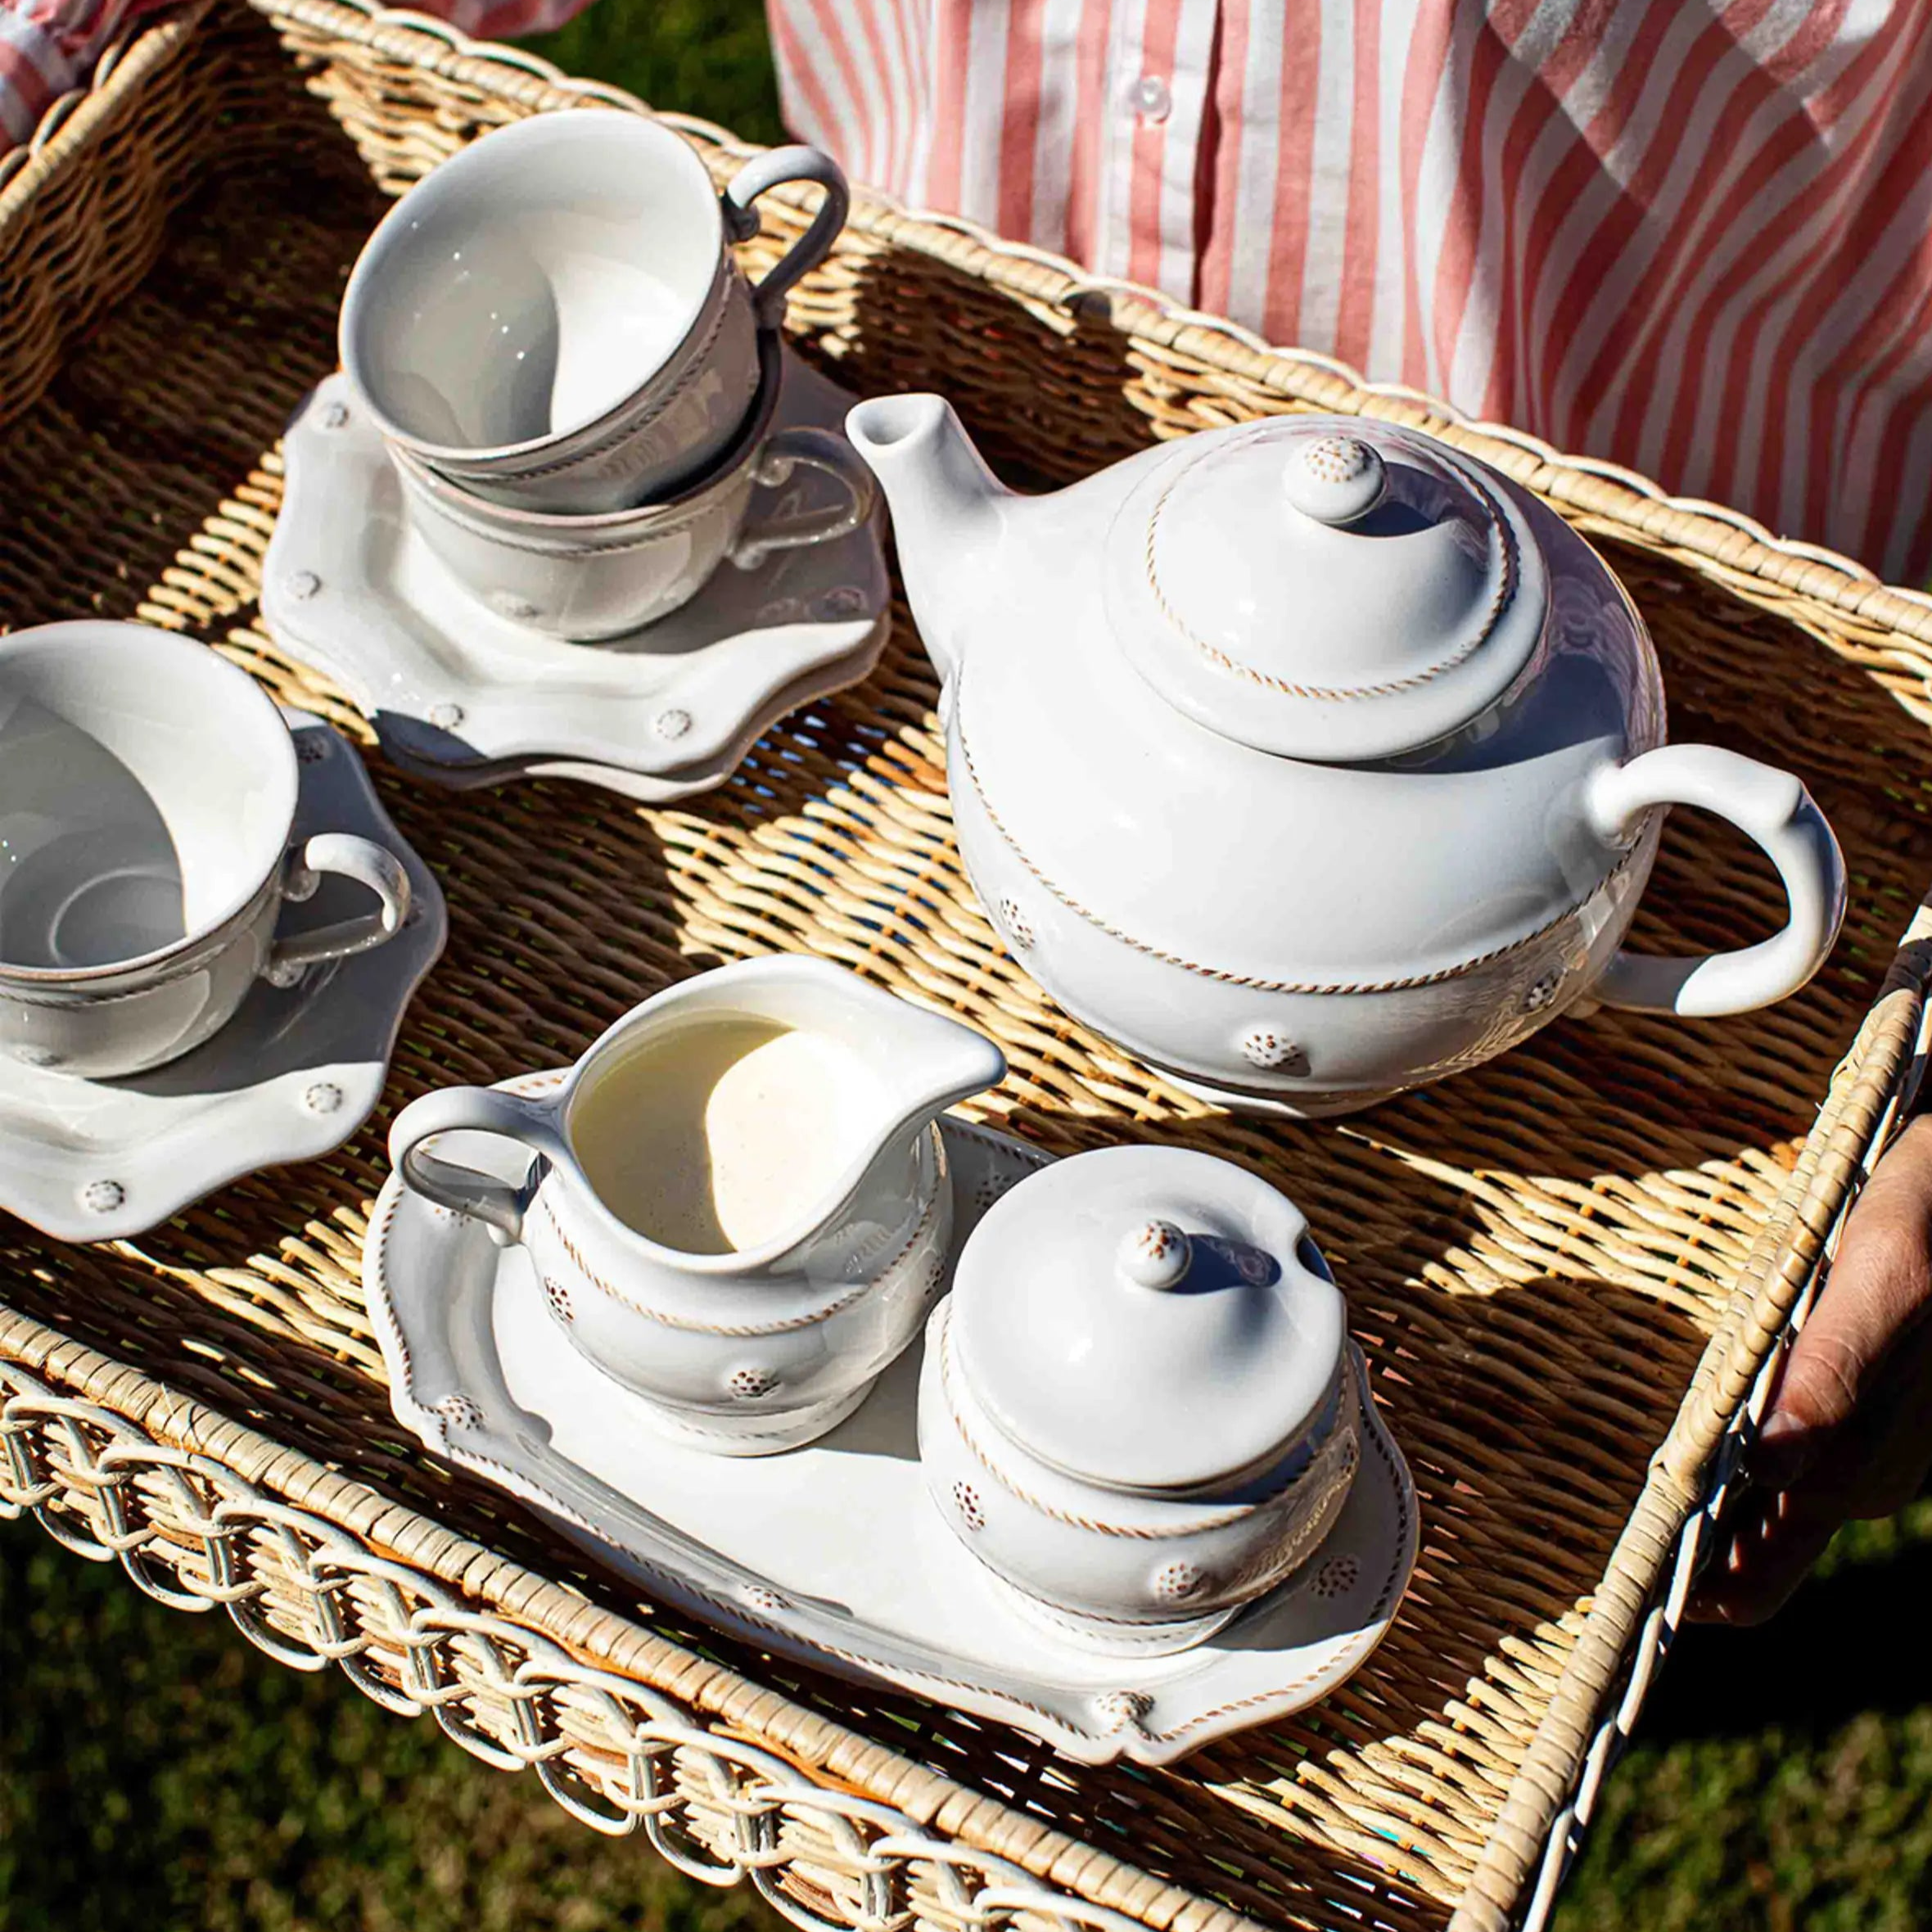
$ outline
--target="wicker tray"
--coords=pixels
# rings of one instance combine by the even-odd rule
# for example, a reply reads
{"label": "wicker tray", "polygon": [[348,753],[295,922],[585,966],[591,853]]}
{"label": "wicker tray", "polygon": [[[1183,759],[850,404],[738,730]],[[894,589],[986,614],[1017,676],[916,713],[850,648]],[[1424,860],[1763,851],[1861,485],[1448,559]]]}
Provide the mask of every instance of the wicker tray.
{"label": "wicker tray", "polygon": [[[1838,955],[1806,995],[1762,1016],[1697,1026],[1606,1014],[1558,1025],[1501,1062],[1335,1128],[1297,1131],[1222,1118],[1152,1080],[1054,1012],[1008,961],[964,883],[950,837],[931,677],[904,619],[870,683],[774,730],[731,787],[685,809],[644,810],[563,782],[453,796],[377,767],[386,804],[447,887],[452,943],[406,1025],[388,1099],[568,1059],[637,998],[702,964],[774,948],[813,949],[996,1034],[1014,1068],[988,1114],[1056,1153],[1128,1137],[1205,1146],[1267,1171],[1313,1208],[1424,1498],[1424,1552],[1402,1619],[1366,1669],[1324,1705],[1165,1769],[1072,1767],[1020,1734],[810,1677],[645,1605],[507,1502],[401,1439],[359,1295],[359,1253],[388,1114],[333,1158],[238,1184],[139,1242],[65,1250],[0,1228],[0,1501],[171,1603],[226,1611],[271,1652],[305,1668],[332,1662],[390,1709],[425,1710],[490,1762],[524,1767],[600,1829],[643,1831],[686,1870],[749,1880],[801,1924],[887,1929],[1068,1922],[1225,1932],[1244,1923],[1482,1929],[1539,1919],[1669,1636],[1763,1377],[1916,1066],[1929,955],[1913,921],[1932,860],[1932,605],[1731,516],[1438,409],[983,235],[861,197],[844,245],[792,301],[793,340],[856,390],[941,386],[1015,480],[1069,478],[1158,436],[1298,406],[1361,410],[1441,430],[1537,490],[1607,548],[1654,625],[1683,734],[1733,744],[1801,770],[1848,847],[1854,903]],[[294,701],[368,738],[342,697],[276,656],[255,620],[260,562],[280,495],[275,437],[293,404],[330,365],[341,279],[384,201],[485,124],[591,96],[525,56],[333,0],[221,0],[146,29],[0,188],[1,621],[16,625],[98,608],[204,636]],[[1671,950],[1732,945],[1774,922],[1774,882],[1709,819],[1686,817],[1669,829],[1636,937]],[[721,169],[741,152],[714,128],[682,124]],[[781,204],[754,250],[774,251],[802,218]]]}

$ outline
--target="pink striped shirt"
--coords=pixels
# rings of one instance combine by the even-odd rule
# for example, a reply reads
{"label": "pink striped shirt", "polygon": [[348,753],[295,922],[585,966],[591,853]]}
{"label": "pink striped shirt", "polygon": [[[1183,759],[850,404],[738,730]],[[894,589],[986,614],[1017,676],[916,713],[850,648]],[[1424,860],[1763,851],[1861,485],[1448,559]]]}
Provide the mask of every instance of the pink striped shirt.
{"label": "pink striped shirt", "polygon": [[[1361,369],[1654,476],[1673,491],[1736,503],[1778,531],[1828,544],[1904,582],[1932,574],[1932,0],[768,0],[788,120],[865,180],[915,205],[942,208]],[[40,115],[154,0],[0,0],[0,149],[29,138]],[[429,0],[430,8],[476,37],[515,37],[559,25],[583,0]]]}
{"label": "pink striped shirt", "polygon": [[1924,581],[1932,563],[1932,0],[768,0],[788,120],[853,174],[914,205],[944,209],[1295,345],[1654,476],[1673,491],[1735,503],[1780,532],[1832,544],[1898,580]]}
{"label": "pink striped shirt", "polygon": [[[59,96],[87,85],[95,62],[144,16],[160,11],[169,0],[0,0],[0,155],[29,140],[42,115]],[[427,0],[422,10],[449,20],[474,38],[511,38],[553,29],[581,9],[586,0]]]}

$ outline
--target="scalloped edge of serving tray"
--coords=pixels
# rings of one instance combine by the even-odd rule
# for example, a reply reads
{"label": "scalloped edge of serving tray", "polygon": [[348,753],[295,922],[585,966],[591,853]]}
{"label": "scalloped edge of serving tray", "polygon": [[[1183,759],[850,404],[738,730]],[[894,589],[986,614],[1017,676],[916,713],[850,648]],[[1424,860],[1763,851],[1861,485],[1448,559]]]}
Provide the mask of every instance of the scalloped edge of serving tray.
{"label": "scalloped edge of serving tray", "polygon": [[[375,1206],[365,1252],[364,1284],[370,1316],[390,1368],[396,1417],[436,1452],[535,1507],[572,1541],[660,1600],[763,1648],[861,1682],[882,1683],[1036,1734],[1077,1762],[1167,1764],[1228,1732],[1286,1717],[1325,1696],[1358,1669],[1389,1628],[1412,1573],[1420,1538],[1416,1497],[1404,1460],[1368,1397],[1366,1362],[1352,1349],[1363,1397],[1362,1467],[1336,1528],[1294,1576],[1206,1643],[1171,1658],[1126,1659],[1095,1655],[1020,1618],[931,1507],[909,1447],[920,1346],[907,1350],[855,1418],[817,1444],[774,1458],[711,1457],[657,1435],[637,1399],[600,1375],[557,1330],[519,1250],[499,1247],[481,1227],[405,1194],[392,1174]],[[941,1117],[959,1207],[954,1255],[991,1202],[1049,1159],[1024,1142],[950,1116]],[[792,1538],[789,1556],[766,1571],[706,1540],[720,1522],[734,1522],[737,1541]],[[447,1244],[449,1259],[413,1283],[391,1279],[392,1264],[424,1245]],[[518,1166],[521,1152],[474,1136],[463,1158]],[[888,1625],[877,1606],[921,1609],[928,1622]],[[502,1084],[527,1095],[562,1078],[553,1071]],[[890,1511],[891,1537],[864,1533],[882,1506]],[[944,1628],[964,1621],[977,1639],[962,1646]],[[855,1526],[845,1539],[823,1536],[827,1522]],[[539,1376],[553,1384],[546,1400],[528,1394]],[[590,1446],[575,1457],[558,1434]],[[506,1336],[521,1360],[506,1369]]]}

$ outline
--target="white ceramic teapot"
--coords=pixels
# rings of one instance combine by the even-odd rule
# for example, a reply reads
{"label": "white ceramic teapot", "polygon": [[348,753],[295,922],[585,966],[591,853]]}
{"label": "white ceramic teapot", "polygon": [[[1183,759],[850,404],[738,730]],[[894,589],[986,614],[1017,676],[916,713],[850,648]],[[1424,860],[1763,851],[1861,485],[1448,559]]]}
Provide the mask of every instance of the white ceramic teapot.
{"label": "white ceramic teapot", "polygon": [[[1605,1004],[1704,1017],[1754,1009],[1797,991],[1827,956],[1844,914],[1844,862],[1829,828],[1798,779],[1724,749],[1666,745],[1661,679],[1644,624],[1605,564],[1563,521],[1496,472],[1424,434],[1353,418],[1284,417],[1203,433],[1144,452],[1054,495],[1016,496],[994,480],[941,398],[912,395],[862,402],[846,426],[887,494],[914,616],[945,684],[950,781],[959,848],[977,891],[1019,960],[1062,1006],[1189,1089],[1225,1104],[1307,1115],[1343,1111],[1469,1067],[1514,1045],[1587,994]],[[1695,805],[1732,820],[1770,855],[1790,899],[1785,928],[1757,946],[1691,959],[1620,950],[1672,803]]]}
{"label": "white ceramic teapot", "polygon": [[1202,1641],[1305,1563],[1339,1516],[1358,1465],[1361,1370],[1347,1334],[1343,1303],[1297,1208],[1266,1183],[1235,1165],[1189,1149],[1122,1146],[1063,1159],[1025,1180],[995,1204],[966,1242],[951,1294],[931,1316],[919,1390],[919,1430],[923,1474],[940,1512],[964,1543],[1014,1595],[1015,1607],[1084,1646],[1113,1654],[1161,1654]]}

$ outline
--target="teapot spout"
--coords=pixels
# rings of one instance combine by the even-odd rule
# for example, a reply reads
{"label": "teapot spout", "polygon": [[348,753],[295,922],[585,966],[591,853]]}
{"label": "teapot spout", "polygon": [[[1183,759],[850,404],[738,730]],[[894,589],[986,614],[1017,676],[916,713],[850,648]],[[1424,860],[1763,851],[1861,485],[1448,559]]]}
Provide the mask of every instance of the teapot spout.
{"label": "teapot spout", "polygon": [[1000,542],[1013,495],[991,474],[949,403],[937,395],[914,394],[863,400],[847,414],[847,438],[874,472],[890,508],[901,566],[914,618],[928,655],[943,678],[950,678],[988,573],[991,553]]}

